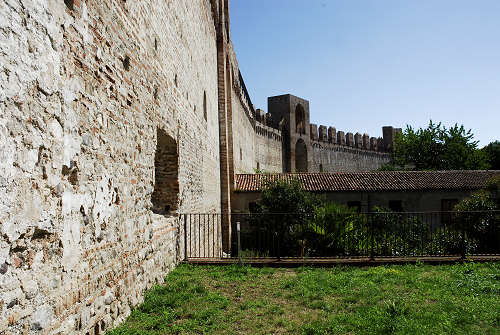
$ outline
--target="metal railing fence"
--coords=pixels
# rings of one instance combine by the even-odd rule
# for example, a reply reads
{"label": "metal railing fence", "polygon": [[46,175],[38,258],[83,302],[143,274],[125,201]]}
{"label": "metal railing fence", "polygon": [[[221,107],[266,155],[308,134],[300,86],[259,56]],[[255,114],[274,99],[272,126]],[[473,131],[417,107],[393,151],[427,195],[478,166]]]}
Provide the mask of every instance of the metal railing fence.
{"label": "metal railing fence", "polygon": [[[243,213],[221,214],[181,214],[180,219],[184,226],[184,242],[185,258],[216,258],[237,257],[260,258],[307,258],[398,257],[421,256],[460,256],[464,258],[468,255],[500,255],[500,211],[467,212],[371,213],[298,213],[261,214]],[[222,245],[223,234],[224,222],[230,222],[231,227],[230,246],[229,250],[223,250]],[[238,222],[240,238],[238,244]]]}

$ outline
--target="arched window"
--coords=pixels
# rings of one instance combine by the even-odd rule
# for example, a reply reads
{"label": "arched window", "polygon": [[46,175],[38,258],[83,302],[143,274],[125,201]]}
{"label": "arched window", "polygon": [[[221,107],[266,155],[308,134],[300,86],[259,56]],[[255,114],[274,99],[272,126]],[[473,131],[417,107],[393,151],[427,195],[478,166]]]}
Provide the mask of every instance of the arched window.
{"label": "arched window", "polygon": [[296,144],[295,149],[295,164],[296,172],[307,172],[308,163],[307,160],[307,148],[305,143],[303,139],[299,139]]}
{"label": "arched window", "polygon": [[305,128],[305,111],[302,105],[300,104],[299,103],[296,107],[295,113],[296,125],[296,132],[300,134],[304,134],[306,133]]}

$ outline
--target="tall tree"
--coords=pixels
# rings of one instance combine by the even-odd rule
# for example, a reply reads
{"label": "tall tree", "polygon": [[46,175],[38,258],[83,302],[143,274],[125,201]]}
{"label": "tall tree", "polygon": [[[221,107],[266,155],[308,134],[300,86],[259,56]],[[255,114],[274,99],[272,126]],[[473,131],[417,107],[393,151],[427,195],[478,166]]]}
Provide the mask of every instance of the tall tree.
{"label": "tall tree", "polygon": [[396,134],[394,151],[393,152],[393,163],[397,166],[417,170],[460,170],[487,169],[489,166],[486,154],[481,150],[476,149],[478,142],[473,140],[474,135],[471,130],[466,130],[463,125],[456,124],[452,127],[448,129],[440,123],[436,124],[431,121],[426,129],[421,128],[416,130],[409,125],[402,134]]}
{"label": "tall tree", "polygon": [[491,169],[496,170],[500,170],[500,141],[496,141],[490,143],[482,149],[488,157],[488,159],[491,165]]}

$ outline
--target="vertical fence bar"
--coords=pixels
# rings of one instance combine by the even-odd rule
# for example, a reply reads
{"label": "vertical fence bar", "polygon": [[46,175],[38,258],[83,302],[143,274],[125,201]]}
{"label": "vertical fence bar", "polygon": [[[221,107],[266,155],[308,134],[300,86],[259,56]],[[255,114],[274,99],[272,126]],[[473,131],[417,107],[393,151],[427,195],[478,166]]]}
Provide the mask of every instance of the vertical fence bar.
{"label": "vertical fence bar", "polygon": [[370,260],[374,260],[374,233],[373,218],[371,214],[368,214],[369,221],[370,239]]}
{"label": "vertical fence bar", "polygon": [[[198,222],[198,229],[197,233],[198,239],[198,250],[197,257],[200,258],[201,254],[201,226],[199,218],[199,214],[198,216],[198,220],[196,220],[196,216],[195,217],[195,227],[196,225],[196,221]],[[195,215],[197,214],[193,214]]]}
{"label": "vertical fence bar", "polygon": [[461,237],[461,259],[464,260],[465,260],[466,256],[466,237],[465,235],[466,231],[465,226],[465,222],[462,215],[460,222],[462,236]]}
{"label": "vertical fence bar", "polygon": [[[279,232],[278,233],[278,229],[276,229],[277,243],[277,259],[280,260],[280,241],[282,236],[280,235],[283,233]],[[277,226],[277,221],[275,216],[275,225],[276,226]],[[285,221],[288,221],[288,217],[287,220]]]}
{"label": "vertical fence bar", "polygon": [[[211,227],[212,229],[212,258],[215,258],[215,228],[213,224],[213,219],[212,221]],[[208,220],[210,226],[210,214],[207,214]]]}
{"label": "vertical fence bar", "polygon": [[[207,257],[207,254],[209,257],[209,241],[208,236],[209,238],[209,232],[206,221],[206,215],[204,214],[202,214],[203,219],[204,231],[205,236],[204,237],[204,254],[203,252],[204,257]],[[207,251],[208,248],[208,253]]]}
{"label": "vertical fence bar", "polygon": [[218,216],[217,214],[213,214],[213,222],[214,226],[216,229],[216,247],[218,251],[217,253],[220,258],[222,256],[220,252],[219,239],[219,233],[218,220]]}
{"label": "vertical fence bar", "polygon": [[243,264],[242,259],[241,243],[240,232],[240,222],[238,221],[236,225],[237,231],[237,237],[238,251],[239,265],[241,266]]}
{"label": "vertical fence bar", "polygon": [[217,229],[217,242],[218,254],[221,259],[223,257],[221,243],[221,238],[222,234],[221,227],[219,223],[219,214],[215,214],[215,217]]}
{"label": "vertical fence bar", "polygon": [[189,216],[189,256],[193,255],[192,254],[192,232],[191,219],[191,215],[189,214],[185,214]]}
{"label": "vertical fence bar", "polygon": [[187,238],[188,240],[187,231],[187,219],[186,214],[183,215],[184,229],[184,261],[186,261],[188,260],[187,247]]}

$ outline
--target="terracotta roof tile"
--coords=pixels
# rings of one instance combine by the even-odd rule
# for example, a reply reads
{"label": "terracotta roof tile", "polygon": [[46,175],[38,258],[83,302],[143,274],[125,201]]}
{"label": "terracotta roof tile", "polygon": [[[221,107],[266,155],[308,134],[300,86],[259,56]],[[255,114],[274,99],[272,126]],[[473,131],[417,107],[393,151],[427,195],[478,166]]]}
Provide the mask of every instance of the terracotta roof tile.
{"label": "terracotta roof tile", "polygon": [[306,190],[314,192],[335,191],[385,191],[436,190],[440,189],[453,190],[473,190],[485,187],[488,180],[494,176],[500,176],[500,171],[378,171],[374,172],[350,172],[326,173],[269,174],[240,174],[236,176],[236,192],[251,192],[260,191],[263,181],[287,180],[298,179]]}

